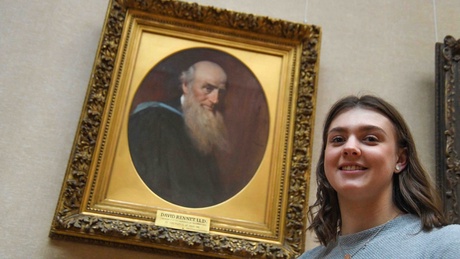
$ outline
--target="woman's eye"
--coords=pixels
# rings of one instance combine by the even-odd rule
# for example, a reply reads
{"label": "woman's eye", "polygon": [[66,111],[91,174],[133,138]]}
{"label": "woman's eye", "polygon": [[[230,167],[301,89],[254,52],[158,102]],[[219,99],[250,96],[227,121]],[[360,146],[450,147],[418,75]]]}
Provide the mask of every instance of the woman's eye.
{"label": "woman's eye", "polygon": [[340,136],[336,136],[332,138],[331,138],[330,142],[333,143],[340,143],[344,141],[344,138]]}
{"label": "woman's eye", "polygon": [[366,136],[364,139],[364,141],[369,142],[378,142],[378,138],[374,136]]}

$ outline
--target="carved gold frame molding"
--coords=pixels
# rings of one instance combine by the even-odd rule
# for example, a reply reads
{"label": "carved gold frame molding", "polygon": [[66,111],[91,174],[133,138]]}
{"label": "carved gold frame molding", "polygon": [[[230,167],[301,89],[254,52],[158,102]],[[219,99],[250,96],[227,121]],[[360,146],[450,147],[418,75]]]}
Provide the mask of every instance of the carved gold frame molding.
{"label": "carved gold frame molding", "polygon": [[[163,252],[189,257],[256,258],[294,258],[303,252],[305,244],[306,218],[313,128],[318,76],[321,29],[317,26],[300,24],[177,1],[157,0],[111,0],[109,5],[84,104],[63,184],[50,232],[51,237]],[[167,56],[175,51],[168,52],[169,44],[156,46],[152,40],[148,51],[141,53],[139,45],[149,34],[159,39],[171,38],[171,44],[180,40],[199,47],[204,45],[240,54],[239,59],[244,60],[247,55],[257,56],[247,63],[259,79],[266,94],[270,111],[270,131],[267,151],[255,175],[255,187],[249,186],[227,202],[203,209],[186,208],[169,204],[144,187],[124,190],[124,186],[137,181],[132,164],[122,152],[129,153],[126,143],[127,107],[132,100],[132,94],[144,74],[139,72],[135,62],[150,53]],[[205,217],[211,220],[209,233],[194,232],[154,225],[157,211],[187,214],[194,217]],[[259,217],[236,213],[242,209],[251,210],[255,204],[263,204]],[[246,190],[256,194],[250,207],[233,201],[251,196],[243,196]],[[257,179],[266,186],[267,195],[260,195]],[[274,60],[278,62],[261,62],[260,58]],[[123,181],[125,176],[131,181]]]}
{"label": "carved gold frame molding", "polygon": [[460,196],[460,142],[458,132],[460,129],[460,98],[459,94],[460,88],[460,39],[456,40],[453,36],[446,36],[443,43],[436,43],[436,142],[437,166],[436,171],[438,188],[442,199],[444,208],[447,218],[450,223],[460,223],[460,206],[459,202]]}

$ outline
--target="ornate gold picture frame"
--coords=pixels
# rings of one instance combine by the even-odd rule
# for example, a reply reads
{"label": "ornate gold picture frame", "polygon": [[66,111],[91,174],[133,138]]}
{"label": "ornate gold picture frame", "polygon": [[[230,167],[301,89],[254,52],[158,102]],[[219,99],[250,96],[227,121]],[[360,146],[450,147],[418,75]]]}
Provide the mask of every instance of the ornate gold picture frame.
{"label": "ornate gold picture frame", "polygon": [[436,43],[436,109],[436,157],[437,163],[436,172],[436,178],[438,187],[443,203],[445,213],[449,223],[453,223],[460,224],[460,170],[459,166],[460,162],[460,143],[458,133],[460,126],[460,102],[458,94],[460,86],[460,39],[456,39],[451,36],[446,36],[443,43]]}
{"label": "ornate gold picture frame", "polygon": [[[301,24],[176,1],[152,0],[112,0],[109,5],[85,100],[50,233],[51,238],[79,240],[172,253],[176,255],[229,258],[294,258],[304,251],[306,222],[305,213],[307,207],[313,127],[318,74],[321,30],[318,26]],[[157,105],[180,88],[179,74],[191,65],[204,60],[218,64],[227,75],[223,115],[232,147],[218,159],[218,167],[223,168],[218,180],[228,185],[211,193],[227,191],[214,202],[199,204],[183,202],[161,193],[169,190],[168,185],[152,188],[141,174],[141,167],[134,162],[134,148],[130,138],[132,117],[143,103]],[[189,186],[185,185],[172,194],[187,198],[197,193],[181,194]],[[185,180],[202,179],[197,176]],[[183,174],[192,175],[191,169]],[[204,200],[209,197],[196,195]],[[178,181],[186,182],[182,176]]]}

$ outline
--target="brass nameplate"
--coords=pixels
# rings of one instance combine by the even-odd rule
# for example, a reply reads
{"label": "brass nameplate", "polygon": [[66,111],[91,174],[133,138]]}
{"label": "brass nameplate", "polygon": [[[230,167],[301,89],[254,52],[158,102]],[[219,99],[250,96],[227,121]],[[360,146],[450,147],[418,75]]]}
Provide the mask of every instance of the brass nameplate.
{"label": "brass nameplate", "polygon": [[165,227],[177,229],[197,232],[204,233],[209,233],[210,225],[210,218],[194,216],[184,214],[169,212],[158,210],[155,222],[156,225]]}

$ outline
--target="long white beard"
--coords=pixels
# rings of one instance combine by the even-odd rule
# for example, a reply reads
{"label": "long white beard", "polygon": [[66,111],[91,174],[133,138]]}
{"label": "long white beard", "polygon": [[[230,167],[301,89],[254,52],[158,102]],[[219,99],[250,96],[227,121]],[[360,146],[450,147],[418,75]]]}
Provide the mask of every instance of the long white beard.
{"label": "long white beard", "polygon": [[216,111],[214,112],[204,109],[196,99],[192,93],[187,96],[185,96],[183,106],[184,118],[188,133],[198,150],[205,154],[209,154],[216,148],[223,151],[227,151],[229,147],[227,139],[227,130],[224,123],[223,118],[221,113]]}

